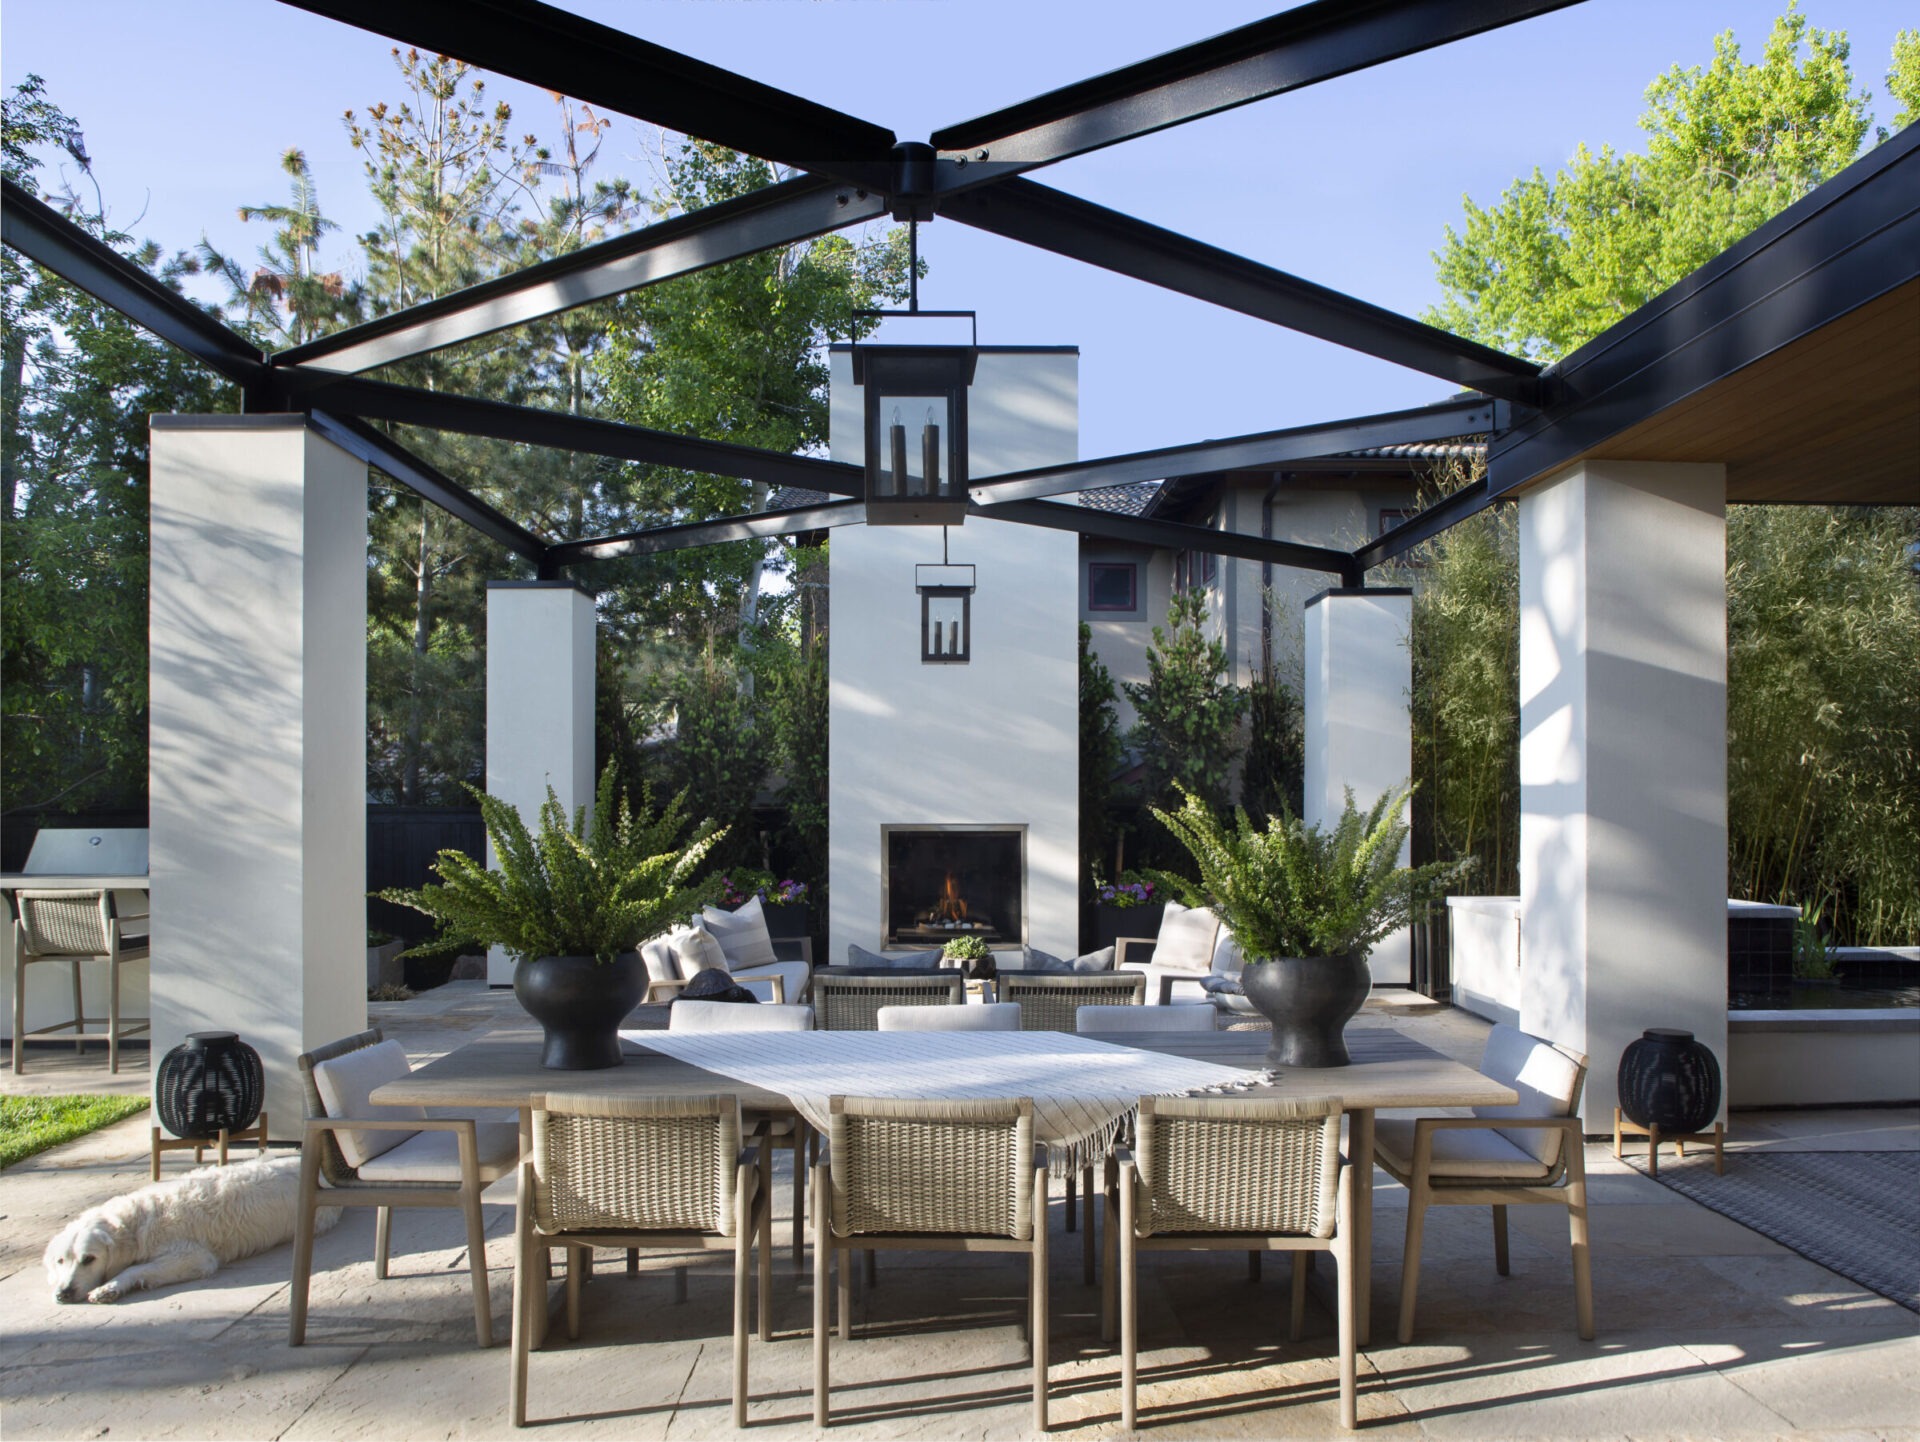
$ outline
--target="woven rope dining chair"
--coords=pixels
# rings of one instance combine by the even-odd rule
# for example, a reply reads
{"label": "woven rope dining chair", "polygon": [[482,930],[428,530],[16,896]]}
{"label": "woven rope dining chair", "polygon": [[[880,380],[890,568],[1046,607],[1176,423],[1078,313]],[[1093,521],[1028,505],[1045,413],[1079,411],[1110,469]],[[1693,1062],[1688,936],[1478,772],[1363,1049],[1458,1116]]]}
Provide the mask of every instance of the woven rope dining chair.
{"label": "woven rope dining chair", "polygon": [[582,1249],[602,1247],[732,1251],[734,1262],[732,1415],[735,1426],[745,1427],[748,1396],[749,1297],[754,1245],[759,1245],[758,1303],[761,1340],[771,1340],[770,1201],[761,1186],[758,1147],[743,1145],[739,1099],[729,1094],[661,1099],[551,1093],[533,1098],[531,1155],[521,1166],[518,1182],[509,1410],[513,1426],[526,1425],[529,1352],[546,1314],[546,1257],[555,1246],[570,1250],[566,1295],[568,1337],[578,1338]]}
{"label": "woven rope dining chair", "polygon": [[[24,890],[15,891],[15,975],[12,1035],[12,1063],[15,1076],[23,1074],[25,1062],[24,1039],[29,1036],[71,1031],[76,1052],[82,1052],[87,1041],[106,1041],[110,1074],[118,1071],[121,1039],[151,1032],[150,1018],[123,1019],[120,1012],[121,972],[124,965],[150,959],[146,937],[124,938],[112,890]],[[70,967],[74,1019],[29,1030],[26,1024],[26,980],[29,966],[62,961]],[[96,959],[106,961],[107,1016],[86,1016],[80,963]],[[89,1025],[105,1025],[104,1033],[87,1033]]]}
{"label": "woven rope dining chair", "polygon": [[965,1002],[965,976],[957,970],[938,974],[907,974],[896,976],[850,975],[816,972],[811,987],[818,1029],[831,1031],[878,1030],[878,1013],[882,1007],[922,1005],[959,1005]]}
{"label": "woven rope dining chair", "polygon": [[1075,1032],[1077,1028],[1077,1011],[1082,1005],[1144,1005],[1146,992],[1146,975],[1130,971],[1071,973],[1023,971],[1001,971],[996,978],[996,998],[1002,1002],[1020,1005],[1023,1031]]}
{"label": "woven rope dining chair", "polygon": [[1352,1180],[1340,1153],[1342,1107],[1336,1098],[1142,1098],[1136,1125],[1136,1148],[1119,1150],[1109,1175],[1107,1269],[1103,1300],[1103,1333],[1112,1338],[1115,1263],[1117,1259],[1123,1430],[1137,1428],[1138,1254],[1145,1250],[1289,1251],[1295,1254],[1289,1336],[1298,1339],[1304,1322],[1305,1252],[1327,1251],[1336,1264],[1341,1426],[1356,1426],[1356,1341],[1353,1299]]}
{"label": "woven rope dining chair", "polygon": [[1046,1155],[1035,1143],[1032,1099],[908,1100],[833,1096],[830,1102],[829,1148],[815,1174],[814,1384],[815,1426],[826,1427],[829,1415],[828,1291],[833,1263],[838,1258],[839,1336],[851,1338],[851,1252],[857,1249],[945,1250],[1026,1253],[1030,1260],[1029,1302],[1034,1430],[1047,1430]]}

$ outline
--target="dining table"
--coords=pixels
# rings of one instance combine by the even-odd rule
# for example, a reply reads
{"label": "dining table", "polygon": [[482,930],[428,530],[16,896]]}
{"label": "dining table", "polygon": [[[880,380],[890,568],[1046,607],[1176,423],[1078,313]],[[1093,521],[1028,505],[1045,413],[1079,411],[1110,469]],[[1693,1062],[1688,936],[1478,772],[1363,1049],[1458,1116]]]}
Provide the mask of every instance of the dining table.
{"label": "dining table", "polygon": [[[1134,1031],[1089,1037],[1116,1046],[1206,1062],[1252,1075],[1235,1096],[1338,1097],[1348,1118],[1348,1157],[1369,1160],[1373,1154],[1375,1113],[1382,1108],[1436,1109],[1515,1105],[1516,1091],[1420,1043],[1392,1024],[1355,1023],[1345,1032],[1352,1063],[1340,1068],[1267,1070],[1266,1053],[1272,1036],[1264,1030],[1197,1032]],[[621,1097],[678,1097],[721,1092],[735,1094],[747,1111],[792,1115],[796,1110],[790,1097],[743,1079],[705,1070],[647,1046],[646,1032],[623,1032],[623,1065],[592,1071],[556,1071],[541,1066],[541,1031],[533,1025],[498,1030],[421,1065],[406,1078],[385,1083],[370,1094],[372,1103],[461,1109],[508,1108],[519,1111],[523,1138],[529,1135],[534,1100],[549,1092],[582,1092]],[[1353,1169],[1355,1322],[1358,1341],[1365,1346],[1370,1336],[1373,1166],[1356,1164]]]}

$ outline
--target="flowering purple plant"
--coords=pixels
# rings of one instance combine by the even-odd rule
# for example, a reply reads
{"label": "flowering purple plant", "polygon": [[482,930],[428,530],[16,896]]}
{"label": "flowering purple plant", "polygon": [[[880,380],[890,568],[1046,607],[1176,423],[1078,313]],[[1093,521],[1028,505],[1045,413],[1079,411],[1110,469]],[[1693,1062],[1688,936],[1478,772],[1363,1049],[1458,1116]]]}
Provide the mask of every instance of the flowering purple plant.
{"label": "flowering purple plant", "polygon": [[1153,904],[1155,895],[1155,885],[1150,881],[1137,878],[1130,880],[1124,878],[1118,883],[1101,883],[1096,890],[1096,899],[1099,903],[1125,909]]}
{"label": "flowering purple plant", "polygon": [[738,908],[758,896],[766,906],[805,905],[809,889],[806,883],[792,879],[776,880],[771,873],[748,870],[740,870],[721,877],[722,905]]}

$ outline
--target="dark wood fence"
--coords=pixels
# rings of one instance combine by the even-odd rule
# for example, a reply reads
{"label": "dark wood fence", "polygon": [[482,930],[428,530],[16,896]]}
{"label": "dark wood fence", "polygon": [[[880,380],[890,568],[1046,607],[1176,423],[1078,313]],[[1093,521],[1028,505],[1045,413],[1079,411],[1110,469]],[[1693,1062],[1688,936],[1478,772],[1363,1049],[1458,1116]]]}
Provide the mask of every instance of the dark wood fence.
{"label": "dark wood fence", "polygon": [[[429,869],[441,850],[450,848],[484,860],[485,834],[478,808],[440,808],[369,805],[367,809],[366,855],[368,892],[394,887],[416,887],[433,879]],[[411,946],[431,934],[434,925],[423,914],[369,897],[368,926],[400,936]]]}

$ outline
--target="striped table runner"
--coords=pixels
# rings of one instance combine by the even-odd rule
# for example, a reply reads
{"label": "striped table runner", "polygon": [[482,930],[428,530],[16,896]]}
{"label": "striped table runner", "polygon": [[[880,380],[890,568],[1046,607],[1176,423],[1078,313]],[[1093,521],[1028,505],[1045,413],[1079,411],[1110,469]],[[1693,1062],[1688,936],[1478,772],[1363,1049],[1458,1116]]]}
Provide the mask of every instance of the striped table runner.
{"label": "striped table runner", "polygon": [[1239,1068],[1142,1051],[1065,1033],[689,1032],[623,1031],[624,1039],[708,1071],[787,1096],[808,1123],[824,1134],[828,1128],[830,1099],[834,1094],[908,1099],[1032,1097],[1037,1138],[1047,1144],[1050,1168],[1058,1174],[1102,1160],[1145,1095],[1175,1095],[1210,1089],[1240,1089],[1255,1079]]}

